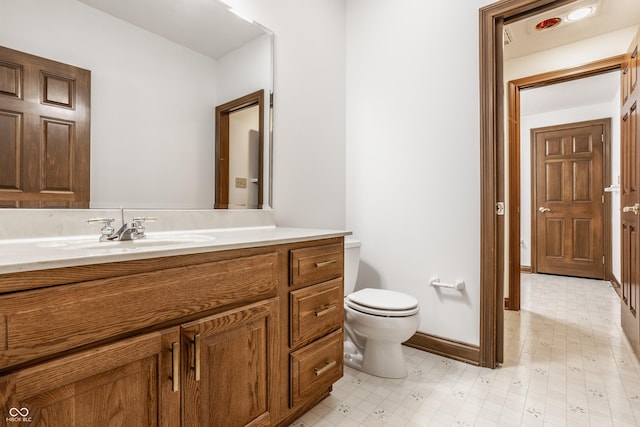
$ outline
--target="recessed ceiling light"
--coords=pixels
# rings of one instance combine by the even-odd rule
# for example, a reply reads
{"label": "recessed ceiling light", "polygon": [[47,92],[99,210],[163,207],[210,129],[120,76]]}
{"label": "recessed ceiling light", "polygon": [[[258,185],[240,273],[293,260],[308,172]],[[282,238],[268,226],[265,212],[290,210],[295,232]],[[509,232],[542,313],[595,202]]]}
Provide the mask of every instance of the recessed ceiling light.
{"label": "recessed ceiling light", "polygon": [[556,26],[561,23],[562,19],[557,17],[552,18],[546,19],[540,22],[535,26],[536,30],[540,30],[539,31],[548,29]]}
{"label": "recessed ceiling light", "polygon": [[570,13],[569,14],[566,19],[571,22],[574,22],[585,18],[592,14],[593,10],[595,9],[591,6],[587,7],[580,8]]}

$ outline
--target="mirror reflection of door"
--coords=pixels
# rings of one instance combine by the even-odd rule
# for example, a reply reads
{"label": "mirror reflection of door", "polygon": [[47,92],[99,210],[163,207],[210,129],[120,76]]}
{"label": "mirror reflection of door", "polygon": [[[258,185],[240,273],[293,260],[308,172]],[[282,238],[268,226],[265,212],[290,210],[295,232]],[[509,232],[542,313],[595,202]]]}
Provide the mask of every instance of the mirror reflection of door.
{"label": "mirror reflection of door", "polygon": [[262,180],[263,166],[264,91],[258,91],[216,107],[216,163],[215,208],[228,209],[257,209],[262,208],[263,202]]}

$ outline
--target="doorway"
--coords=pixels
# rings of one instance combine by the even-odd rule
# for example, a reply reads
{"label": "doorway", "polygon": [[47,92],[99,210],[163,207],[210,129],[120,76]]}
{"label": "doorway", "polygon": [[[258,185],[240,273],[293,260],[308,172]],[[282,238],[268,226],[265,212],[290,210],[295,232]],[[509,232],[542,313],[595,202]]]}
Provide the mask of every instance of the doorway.
{"label": "doorway", "polygon": [[[503,340],[504,274],[503,264],[505,251],[504,242],[505,225],[499,202],[503,204],[506,185],[504,141],[505,109],[502,61],[503,24],[526,18],[548,10],[572,3],[574,0],[503,0],[480,9],[480,138],[481,160],[481,234],[480,337],[480,366],[495,368],[502,359]],[[516,250],[508,253],[517,255],[509,258],[508,272],[507,276],[510,283],[514,277],[513,272],[517,271],[517,279],[519,284],[520,267],[519,252],[519,239]],[[593,73],[592,68],[586,71],[580,67],[554,72],[552,78],[559,80],[576,77],[581,73]],[[520,87],[509,85],[508,97],[519,96]],[[613,69],[620,66],[622,55],[617,62],[608,65]],[[516,221],[510,221],[509,232]],[[513,156],[513,152],[509,151],[508,156]],[[509,127],[509,137],[513,136]],[[511,196],[512,187],[508,187]]]}
{"label": "doorway", "polygon": [[264,151],[264,91],[260,90],[216,107],[215,178],[215,209],[261,209],[263,205],[263,187],[262,183]]}
{"label": "doorway", "polygon": [[[521,251],[520,247],[521,235],[520,225],[521,221],[521,195],[520,176],[521,166],[520,162],[521,154],[520,126],[521,92],[526,89],[542,87],[564,82],[595,76],[614,71],[619,71],[624,61],[624,54],[569,69],[559,70],[522,78],[508,82],[508,133],[509,137],[508,158],[508,201],[507,211],[510,219],[509,226],[509,239],[508,243],[509,259],[507,274],[508,286],[508,296],[504,302],[504,308],[510,310],[520,310],[520,297]],[[611,254],[610,239],[605,238],[605,277],[611,277]],[[610,209],[605,208],[604,223],[610,223]],[[605,186],[610,185],[609,172],[605,171]],[[605,204],[610,204],[609,198],[605,198]],[[605,165],[610,164],[607,156]],[[604,155],[609,156],[607,151]]]}

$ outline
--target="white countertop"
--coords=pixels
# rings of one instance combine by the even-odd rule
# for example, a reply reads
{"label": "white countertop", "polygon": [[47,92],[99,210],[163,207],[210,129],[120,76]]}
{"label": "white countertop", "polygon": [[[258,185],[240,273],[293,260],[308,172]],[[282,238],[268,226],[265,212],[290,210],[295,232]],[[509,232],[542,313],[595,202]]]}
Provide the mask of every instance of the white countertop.
{"label": "white countertop", "polygon": [[327,238],[341,237],[352,233],[341,230],[306,229],[269,226],[253,227],[182,230],[183,231],[147,232],[147,238],[135,241],[123,242],[99,242],[97,234],[75,236],[0,240],[0,274],[84,265],[114,262],[217,251],[255,247]]}

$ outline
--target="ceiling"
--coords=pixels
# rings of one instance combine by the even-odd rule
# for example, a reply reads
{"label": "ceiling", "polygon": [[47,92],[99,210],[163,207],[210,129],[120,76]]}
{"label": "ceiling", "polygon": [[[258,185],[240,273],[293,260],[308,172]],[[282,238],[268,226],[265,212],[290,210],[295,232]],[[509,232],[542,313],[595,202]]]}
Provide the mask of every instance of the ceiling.
{"label": "ceiling", "polygon": [[[577,0],[571,4],[518,21],[505,26],[505,30],[510,34],[513,40],[504,46],[504,59],[508,60],[553,48],[639,24],[640,20],[640,0]],[[564,18],[571,11],[580,7],[594,5],[596,9],[596,13],[580,21],[574,22],[563,21],[555,27],[541,31],[534,29],[537,23],[546,19],[556,17]],[[622,50],[626,49],[626,45]]]}
{"label": "ceiling", "polygon": [[[253,25],[231,13],[228,6],[216,0],[203,1],[183,0],[78,0],[93,7],[165,38],[215,59],[219,58],[254,39],[265,34],[262,28],[258,25]],[[227,36],[233,33],[233,37]]]}
{"label": "ceiling", "polygon": [[[640,0],[577,0],[571,4],[512,23],[505,27],[514,40],[504,46],[504,59],[508,60],[555,48],[561,46],[640,24]],[[612,72],[592,77],[521,91],[521,115],[524,116],[603,103],[612,101],[618,92],[620,83],[619,72]],[[564,20],[570,11],[586,6],[596,6],[596,13],[580,21],[570,23]],[[539,31],[534,28],[538,22],[555,17],[564,18],[560,24],[550,29]],[[624,52],[628,46],[621,46],[620,51]]]}

